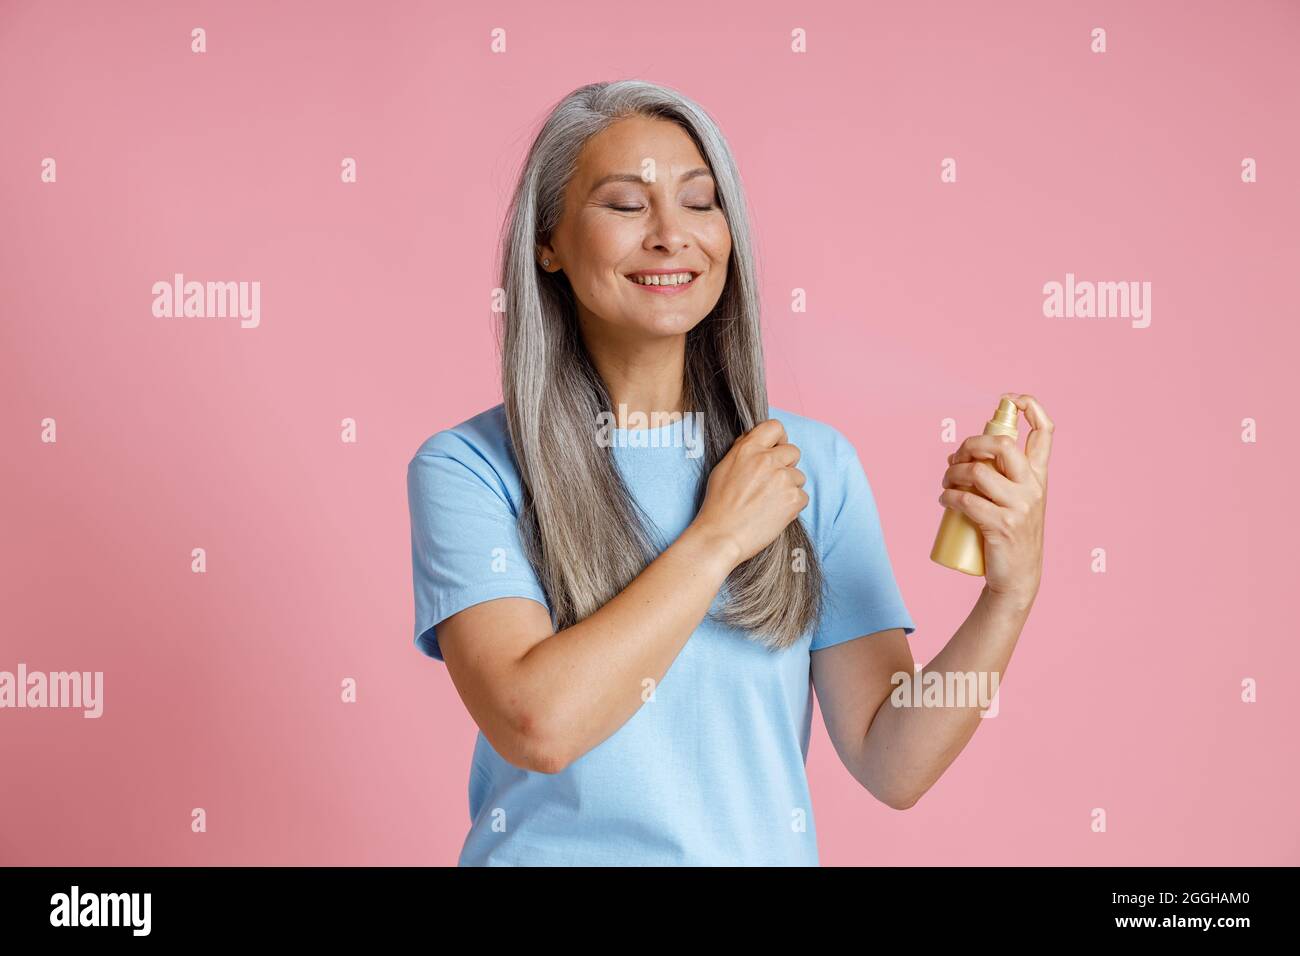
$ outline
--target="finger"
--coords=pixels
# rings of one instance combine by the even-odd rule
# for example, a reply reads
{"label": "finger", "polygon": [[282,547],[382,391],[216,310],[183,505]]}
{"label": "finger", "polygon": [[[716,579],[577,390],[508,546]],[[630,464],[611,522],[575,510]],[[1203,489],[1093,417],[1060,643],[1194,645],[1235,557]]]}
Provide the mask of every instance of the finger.
{"label": "finger", "polygon": [[790,470],[792,474],[794,482],[798,487],[803,487],[806,481],[806,474],[797,468],[791,467]]}
{"label": "finger", "polygon": [[968,437],[949,458],[950,464],[973,460],[995,460],[1000,471],[1013,481],[1022,482],[1029,480],[1030,468],[1027,458],[1010,436],[979,435]]}
{"label": "finger", "polygon": [[998,521],[999,507],[992,502],[973,492],[964,489],[946,488],[938,498],[940,504],[966,515],[982,530],[994,527]]}
{"label": "finger", "polygon": [[1019,499],[1016,485],[988,462],[980,461],[969,461],[955,464],[949,467],[945,473],[942,483],[945,488],[957,487],[975,491],[996,504],[1007,507]]}
{"label": "finger", "polygon": [[774,446],[765,453],[771,455],[778,464],[783,467],[792,466],[800,460],[801,452],[798,447],[788,442],[783,442]]}
{"label": "finger", "polygon": [[745,436],[758,447],[771,447],[787,440],[785,429],[783,425],[778,419],[770,418],[757,425]]}
{"label": "finger", "polygon": [[1032,394],[1004,393],[1003,397],[1012,401],[1024,412],[1031,429],[1026,445],[1026,456],[1031,466],[1045,486],[1054,430],[1054,424],[1036,398]]}

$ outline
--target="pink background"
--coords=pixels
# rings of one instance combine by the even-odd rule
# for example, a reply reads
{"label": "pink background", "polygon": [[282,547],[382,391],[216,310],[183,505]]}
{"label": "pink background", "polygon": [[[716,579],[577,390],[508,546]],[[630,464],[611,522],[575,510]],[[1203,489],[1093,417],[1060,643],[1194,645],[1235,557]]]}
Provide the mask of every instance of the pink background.
{"label": "pink background", "polygon": [[[405,466],[422,439],[501,400],[489,323],[495,241],[522,154],[552,103],[584,82],[637,76],[681,89],[718,118],[743,170],[760,252],[772,404],[835,424],[855,442],[873,484],[900,586],[918,624],[913,653],[928,662],[968,614],[981,583],[930,563],[944,463],[943,418],[978,434],[1003,390],[1035,393],[1056,422],[1042,592],[1003,683],[999,707],[936,786],[909,812],[890,811],[852,781],[817,721],[809,761],[823,864],[1300,864],[1294,587],[1296,271],[1300,263],[1300,7],[1293,3],[728,3],[592,4],[44,3],[0,2],[0,200],[4,438],[1,669],[105,671],[105,716],[95,721],[68,710],[0,710],[0,862],[8,864],[453,864],[468,826],[466,789],[475,730],[442,666],[414,649]],[[153,318],[151,284],[177,272],[194,279],[262,282],[262,322]],[[1082,279],[1152,282],[1152,322],[1044,318],[1042,285],[1070,272]],[[357,158],[359,182],[340,183],[342,157]],[[207,28],[208,53],[190,53],[192,27]],[[1108,53],[1089,52],[1094,26],[1108,30]],[[340,442],[342,418],[357,419],[359,443]],[[39,441],[44,417],[58,420],[58,444]],[[208,573],[190,572],[193,547],[207,548]],[[190,832],[191,808],[207,809],[208,832]],[[507,29],[507,53],[489,52],[492,28]],[[344,677],[358,680],[358,703],[339,701]],[[1258,160],[1258,183],[1241,182],[1242,158]],[[792,289],[807,289],[808,313],[790,312]],[[808,53],[789,51],[794,27],[808,31]],[[956,158],[958,182],[940,183],[939,164]],[[44,157],[57,160],[57,184],[39,181]],[[1259,682],[1258,703],[1240,702],[1245,677]],[[1258,421],[1258,443],[1240,441],[1244,417]],[[1092,549],[1106,549],[1108,573],[1090,571]],[[1108,832],[1091,832],[1094,807],[1107,810]]]}

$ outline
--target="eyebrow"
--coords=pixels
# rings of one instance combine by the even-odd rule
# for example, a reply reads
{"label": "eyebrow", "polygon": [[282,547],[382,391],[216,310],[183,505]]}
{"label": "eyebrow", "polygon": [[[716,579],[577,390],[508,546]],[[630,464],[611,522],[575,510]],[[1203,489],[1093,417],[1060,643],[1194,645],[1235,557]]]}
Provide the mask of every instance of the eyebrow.
{"label": "eyebrow", "polygon": [[[590,193],[602,186],[612,182],[625,182],[645,184],[640,174],[629,173],[613,173],[605,176],[596,181],[591,188]],[[702,176],[712,177],[710,170],[704,167],[698,167],[684,172],[678,179],[683,182]]]}

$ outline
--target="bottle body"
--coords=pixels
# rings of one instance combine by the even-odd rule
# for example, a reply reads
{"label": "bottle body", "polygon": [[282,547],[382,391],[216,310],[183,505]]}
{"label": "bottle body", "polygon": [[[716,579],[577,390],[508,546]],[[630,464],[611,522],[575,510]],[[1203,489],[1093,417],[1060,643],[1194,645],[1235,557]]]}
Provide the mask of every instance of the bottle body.
{"label": "bottle body", "polygon": [[[930,556],[932,560],[941,565],[970,575],[983,576],[985,572],[983,537],[978,528],[966,515],[952,508],[945,508]],[[983,431],[983,435],[1007,435],[1018,441],[1017,417],[1018,409],[1009,399],[1002,399],[993,418],[988,421]]]}

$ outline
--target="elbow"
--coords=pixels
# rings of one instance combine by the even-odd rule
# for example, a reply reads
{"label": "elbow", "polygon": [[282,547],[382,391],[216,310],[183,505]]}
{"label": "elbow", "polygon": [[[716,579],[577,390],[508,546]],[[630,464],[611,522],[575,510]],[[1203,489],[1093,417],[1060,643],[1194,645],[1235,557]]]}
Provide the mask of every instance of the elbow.
{"label": "elbow", "polygon": [[521,749],[520,759],[517,765],[528,771],[550,775],[563,772],[571,762],[562,749],[552,744],[545,744],[539,741],[529,740]]}
{"label": "elbow", "polygon": [[919,796],[900,799],[894,799],[882,801],[893,810],[903,811],[909,809],[914,806],[919,801]]}
{"label": "elbow", "polygon": [[907,810],[915,806],[924,792],[909,792],[872,789],[872,793],[882,803],[892,809],[900,811]]}
{"label": "elbow", "polygon": [[517,717],[511,730],[509,743],[504,749],[497,748],[504,759],[523,770],[546,774],[557,774],[567,769],[573,758],[568,747],[563,744],[563,736],[546,728],[543,723],[524,714]]}
{"label": "elbow", "polygon": [[863,788],[881,803],[894,810],[907,810],[914,806],[919,800],[923,792],[908,792],[897,787],[863,773],[855,772],[850,768],[854,777]]}
{"label": "elbow", "polygon": [[901,811],[910,809],[915,806],[929,789],[927,788],[901,793],[890,794],[890,799],[883,801],[892,809]]}

